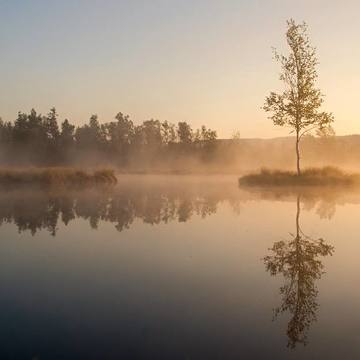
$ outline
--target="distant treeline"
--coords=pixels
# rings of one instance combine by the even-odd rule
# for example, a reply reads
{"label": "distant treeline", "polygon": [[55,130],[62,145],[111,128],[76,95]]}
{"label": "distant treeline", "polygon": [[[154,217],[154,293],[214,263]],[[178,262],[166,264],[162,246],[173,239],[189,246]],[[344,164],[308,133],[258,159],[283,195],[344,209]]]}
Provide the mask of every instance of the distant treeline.
{"label": "distant treeline", "polygon": [[[96,115],[91,116],[88,123],[77,127],[67,120],[60,121],[56,111],[53,107],[45,117],[33,110],[28,114],[20,112],[15,122],[7,122],[0,120],[0,166],[21,166],[25,165],[44,166],[79,166],[83,165],[92,167],[109,165],[125,172],[221,173],[233,173],[238,175],[245,172],[256,170],[262,167],[293,170],[296,163],[293,137],[287,137],[268,139],[242,139],[237,136],[232,139],[217,139],[217,132],[204,126],[199,129],[194,129],[186,122],[180,122],[176,125],[167,121],[149,120],[137,125],[126,115],[119,112],[111,122],[101,123]],[[332,165],[347,169],[358,169],[360,153],[360,136],[325,136],[318,137],[306,135],[301,142],[302,161],[305,167]]]}
{"label": "distant treeline", "polygon": [[1,158],[3,163],[20,165],[30,163],[34,165],[45,165],[68,164],[74,161],[105,161],[120,166],[126,166],[131,162],[138,161],[150,163],[156,160],[191,155],[204,162],[209,161],[217,138],[217,132],[203,126],[199,129],[193,130],[187,122],[180,122],[176,125],[167,121],[147,120],[136,126],[127,114],[118,113],[113,121],[100,123],[97,115],[92,115],[87,124],[77,127],[66,119],[60,123],[55,107],[45,117],[33,109],[29,114],[20,112],[15,122],[5,122],[0,119],[0,130]]}

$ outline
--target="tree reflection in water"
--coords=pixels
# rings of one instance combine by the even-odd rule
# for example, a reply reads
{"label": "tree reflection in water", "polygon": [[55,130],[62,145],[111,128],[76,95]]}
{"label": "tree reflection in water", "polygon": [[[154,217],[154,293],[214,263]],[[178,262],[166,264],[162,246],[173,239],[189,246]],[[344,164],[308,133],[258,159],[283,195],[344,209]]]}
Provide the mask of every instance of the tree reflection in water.
{"label": "tree reflection in water", "polygon": [[195,214],[204,218],[216,212],[217,204],[224,199],[220,193],[207,193],[187,192],[182,189],[152,188],[142,188],[129,186],[123,189],[95,189],[83,191],[56,191],[52,192],[40,191],[15,191],[3,192],[0,197],[0,225],[4,223],[15,223],[20,233],[28,229],[33,235],[40,230],[47,230],[55,237],[60,220],[66,225],[76,218],[80,218],[89,221],[91,228],[97,229],[100,222],[113,222],[118,232],[129,228],[136,218],[148,224],[158,224],[173,221],[186,222]]}
{"label": "tree reflection in water", "polygon": [[298,343],[307,345],[307,335],[311,324],[316,321],[316,313],[319,306],[317,300],[318,291],[315,282],[320,279],[325,270],[321,258],[332,254],[334,250],[332,246],[327,244],[322,238],[318,239],[314,239],[304,234],[300,225],[300,194],[297,198],[296,225],[296,230],[295,234],[291,234],[291,240],[276,242],[270,250],[270,254],[264,258],[266,269],[273,276],[281,274],[285,277],[285,284],[280,287],[280,293],[282,297],[282,302],[280,306],[274,310],[274,315],[275,319],[279,314],[286,312],[290,312],[290,318],[287,329],[288,343],[288,347],[295,348]]}
{"label": "tree reflection in water", "polygon": [[[40,230],[46,230],[55,236],[58,229],[59,221],[66,225],[77,218],[87,220],[92,228],[96,229],[101,222],[112,222],[119,232],[129,228],[136,219],[152,225],[174,221],[187,222],[194,214],[203,218],[216,213],[219,203],[226,202],[237,215],[247,201],[257,200],[284,201],[293,201],[294,193],[292,189],[239,189],[232,178],[168,177],[125,176],[119,180],[119,185],[115,188],[99,188],[83,190],[53,189],[24,189],[10,190],[0,189],[0,226],[4,223],[14,223],[20,232],[28,230],[33,234]],[[356,194],[345,190],[339,191],[332,189],[312,189],[303,190],[301,197],[303,208],[307,210],[313,209],[320,217],[330,219],[335,213],[337,203],[360,202],[360,192]]]}
{"label": "tree reflection in water", "polygon": [[1,190],[0,199],[0,223],[14,223],[20,232],[28,230],[33,234],[40,230],[46,230],[55,236],[60,222],[66,225],[78,218],[88,221],[92,228],[96,229],[101,222],[111,222],[119,232],[130,228],[136,219],[152,225],[174,221],[187,222],[194,214],[204,218],[216,212],[220,202],[227,202],[237,214],[247,201],[259,200],[280,201],[293,201],[296,195],[296,211],[295,232],[289,240],[275,242],[264,260],[267,271],[272,275],[282,275],[286,282],[280,287],[281,305],[274,310],[275,317],[285,312],[291,314],[287,329],[288,345],[292,349],[299,343],[306,344],[309,328],[315,320],[318,307],[316,281],[320,279],[324,271],[322,258],[333,254],[334,249],[322,239],[314,239],[304,234],[300,225],[300,215],[301,207],[306,210],[312,210],[322,218],[331,218],[335,213],[337,203],[360,203],[360,192],[343,189],[312,189],[307,187],[301,190],[301,196],[293,189],[239,189],[231,179],[228,183],[206,180],[202,180],[195,184],[183,178],[172,184],[167,178],[161,184],[158,179],[152,182],[148,180],[135,182],[132,177],[129,181],[121,182],[116,189],[92,189],[81,191],[71,191],[61,190],[51,191],[39,190],[7,191]]}

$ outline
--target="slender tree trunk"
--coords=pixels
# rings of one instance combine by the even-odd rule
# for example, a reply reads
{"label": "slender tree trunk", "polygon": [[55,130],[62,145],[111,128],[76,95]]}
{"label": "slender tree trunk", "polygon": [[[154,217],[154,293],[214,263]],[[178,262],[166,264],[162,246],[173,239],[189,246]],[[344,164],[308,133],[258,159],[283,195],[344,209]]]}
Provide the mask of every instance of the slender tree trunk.
{"label": "slender tree trunk", "polygon": [[299,136],[299,132],[297,132],[296,137],[296,147],[297,163],[297,175],[299,176],[301,175],[300,164],[300,156],[299,143],[300,141]]}
{"label": "slender tree trunk", "polygon": [[297,203],[296,220],[296,237],[299,238],[300,238],[300,227],[299,223],[300,219],[300,194],[298,194],[297,197]]}

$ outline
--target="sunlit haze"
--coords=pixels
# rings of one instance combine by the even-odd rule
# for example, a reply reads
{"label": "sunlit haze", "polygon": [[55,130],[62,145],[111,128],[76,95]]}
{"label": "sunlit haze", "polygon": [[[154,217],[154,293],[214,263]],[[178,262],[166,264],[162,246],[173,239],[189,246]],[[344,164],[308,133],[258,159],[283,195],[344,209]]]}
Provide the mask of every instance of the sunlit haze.
{"label": "sunlit haze", "polygon": [[33,107],[44,114],[54,105],[62,118],[68,117],[76,126],[85,123],[92,113],[99,114],[99,121],[110,121],[118,111],[129,114],[136,124],[151,118],[173,122],[186,121],[195,127],[205,124],[217,130],[219,137],[230,137],[235,130],[239,130],[242,137],[271,137],[287,135],[288,129],[274,126],[261,108],[268,91],[278,89],[281,85],[278,79],[279,68],[272,58],[271,46],[285,50],[286,19],[292,17],[297,21],[307,21],[312,43],[317,47],[319,60],[319,85],[326,96],[324,110],[334,112],[336,121],[334,125],[337,135],[360,133],[360,111],[357,105],[360,52],[359,48],[360,32],[358,21],[360,3],[356,1],[299,1],[277,0],[249,1],[232,0],[216,1],[210,0],[106,1],[84,0],[80,1],[2,0],[0,4],[0,37],[1,59],[0,116],[5,120],[14,120],[19,110],[28,111]]}
{"label": "sunlit haze", "polygon": [[359,334],[360,318],[359,257],[360,167],[360,114],[357,82],[360,77],[360,1],[303,0],[0,0],[0,335],[1,341],[0,360],[42,359],[93,360],[274,359],[278,360],[337,359],[360,359]]}

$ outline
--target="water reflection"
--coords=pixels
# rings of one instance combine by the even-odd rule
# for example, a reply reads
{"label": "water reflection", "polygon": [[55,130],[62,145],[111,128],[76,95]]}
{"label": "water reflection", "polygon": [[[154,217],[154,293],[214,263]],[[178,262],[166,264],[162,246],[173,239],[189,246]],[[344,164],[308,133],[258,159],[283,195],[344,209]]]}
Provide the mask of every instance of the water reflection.
{"label": "water reflection", "polygon": [[[55,358],[42,355],[42,344],[46,343],[51,350],[58,347],[62,354],[74,353],[74,338],[84,353],[73,358],[105,357],[112,351],[120,358],[148,357],[159,358],[159,347],[168,349],[165,359],[176,353],[181,358],[245,358],[305,358],[335,358],[345,348],[356,349],[357,301],[359,293],[353,286],[358,268],[356,256],[356,206],[347,206],[338,211],[342,204],[360,203],[360,193],[328,189],[239,189],[234,179],[222,180],[203,178],[198,180],[178,177],[179,179],[127,179],[119,182],[119,186],[113,189],[95,189],[83,191],[24,191],[0,191],[0,222],[12,224],[3,227],[1,268],[3,341],[12,352],[19,345],[40,354],[39,358]],[[324,260],[335,251],[328,243],[335,244],[335,233],[341,234],[343,226],[349,226],[351,242],[338,246],[332,269]],[[330,219],[336,212],[337,222],[322,221],[324,239],[313,239],[304,221],[309,219],[316,227],[319,217]],[[47,241],[46,233],[26,243],[27,236],[13,236],[16,229],[33,233],[43,230],[57,236],[57,241]],[[318,282],[324,271],[324,263],[331,274],[320,290],[327,300],[319,299]],[[352,301],[337,313],[333,311],[339,301],[339,292]],[[265,234],[274,233],[279,236],[287,230],[294,232],[282,241],[267,238]],[[339,344],[332,339],[341,339],[342,349],[329,348],[328,344]],[[322,306],[321,318],[314,329],[320,301]],[[88,226],[101,230],[93,233],[88,241]],[[278,320],[275,324],[270,323],[272,307]],[[297,351],[289,353],[284,345],[285,340],[290,348],[298,347]],[[277,285],[272,286],[269,274],[276,275]],[[271,295],[279,293],[278,303],[273,304]],[[290,219],[290,229],[284,229],[284,219]],[[189,223],[169,226],[164,225],[172,221]],[[150,231],[142,222],[158,226]],[[119,237],[108,228],[124,231]],[[343,278],[349,279],[339,289],[339,280]],[[195,217],[208,219],[203,222],[190,220]],[[287,322],[279,331],[280,319]],[[265,255],[266,272],[261,259]],[[118,350],[120,345],[131,350]],[[64,232],[64,224],[72,225]],[[309,338],[311,345],[303,349]],[[263,339],[261,348],[256,339]],[[103,228],[104,221],[111,225]],[[231,217],[233,211],[240,216]]]}
{"label": "water reflection", "polygon": [[358,190],[350,188],[342,188],[326,187],[322,188],[318,187],[305,187],[295,188],[278,187],[262,188],[245,188],[246,192],[250,193],[256,199],[275,201],[285,201],[292,202],[300,196],[303,209],[309,211],[313,210],[318,215],[320,219],[326,219],[331,220],[336,212],[336,208],[338,205],[351,204],[360,204],[360,193]]}
{"label": "water reflection", "polygon": [[30,190],[16,191],[0,191],[0,225],[7,223],[15,224],[20,232],[28,230],[34,235],[38,230],[47,230],[55,237],[60,222],[67,225],[76,218],[87,220],[92,229],[97,229],[100,222],[108,222],[113,223],[119,232],[129,228],[136,219],[152,225],[174,221],[187,222],[194,214],[204,218],[216,212],[219,201],[227,200],[232,206],[234,211],[238,211],[238,200],[229,193],[222,191],[218,188],[201,189],[193,184],[188,187],[175,185],[171,186],[162,184],[124,182],[116,189],[109,188],[74,191],[57,190],[53,191]]}
{"label": "water reflection", "polygon": [[322,262],[322,258],[333,254],[334,248],[325,242],[323,238],[314,239],[304,233],[300,226],[301,196],[297,195],[296,208],[295,234],[290,234],[291,239],[287,241],[276,241],[270,250],[270,254],[264,258],[266,269],[273,276],[280,274],[284,275],[285,283],[280,288],[280,292],[282,299],[281,305],[274,310],[274,318],[280,314],[286,312],[290,313],[290,319],[287,327],[288,347],[295,348],[298,343],[306,345],[308,340],[308,331],[312,323],[316,321],[316,313],[319,306],[317,301],[318,291],[315,280],[319,280],[324,272],[324,266]]}
{"label": "water reflection", "polygon": [[[116,229],[120,232],[131,227],[136,219],[152,225],[168,223],[172,221],[185,222],[195,215],[204,218],[216,213],[220,203],[227,203],[235,213],[239,214],[242,206],[246,206],[246,202],[259,200],[282,201],[293,201],[297,193],[294,189],[239,189],[233,177],[219,182],[217,178],[207,179],[179,178],[178,180],[162,178],[151,178],[131,177],[120,180],[118,188],[107,188],[78,191],[58,190],[54,191],[30,190],[32,189],[11,191],[0,190],[0,224],[9,223],[15,224],[20,232],[28,230],[34,235],[38,230],[47,230],[55,237],[60,223],[67,225],[77,218],[87,220],[92,229],[97,229],[101,221],[113,223]],[[349,192],[330,189],[308,189],[302,189],[301,196],[303,208],[307,210],[313,210],[322,218],[330,219],[334,216],[337,204],[352,202],[360,202],[360,196]]]}

